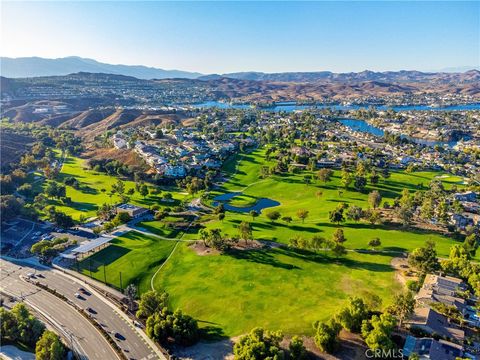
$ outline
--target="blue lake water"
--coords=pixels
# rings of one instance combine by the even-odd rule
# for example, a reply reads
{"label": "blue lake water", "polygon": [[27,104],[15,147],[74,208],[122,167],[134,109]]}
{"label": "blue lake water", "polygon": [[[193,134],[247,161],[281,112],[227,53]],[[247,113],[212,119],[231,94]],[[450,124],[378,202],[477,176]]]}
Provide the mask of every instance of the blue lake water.
{"label": "blue lake water", "polygon": [[232,193],[227,193],[214,197],[212,205],[217,206],[222,203],[224,205],[224,209],[230,211],[241,212],[245,213],[253,210],[259,213],[264,209],[272,207],[279,206],[280,204],[279,202],[268,198],[260,198],[254,205],[246,207],[237,207],[231,205],[227,202],[236,196],[241,194],[241,192],[230,192]]}
{"label": "blue lake water", "polygon": [[[384,136],[384,131],[381,129],[367,123],[366,121],[357,119],[339,119],[338,121],[356,131],[368,133],[380,137]],[[409,140],[415,143],[432,147],[436,145],[452,147],[458,142],[456,141],[444,142],[431,140],[427,140],[418,138],[411,137],[406,135],[401,135],[401,137]]]}
{"label": "blue lake water", "polygon": [[[330,108],[334,110],[357,110],[361,108],[367,108],[372,105],[324,105],[320,104],[316,105],[298,105],[294,102],[277,102],[274,106],[261,108],[263,110],[275,112],[283,111],[288,112],[292,112],[297,110],[316,109]],[[480,110],[480,103],[473,104],[455,105],[443,107],[434,107],[426,105],[391,106],[385,106],[383,105],[375,106],[376,109],[383,110],[392,109],[396,111],[421,110],[446,111]],[[249,104],[233,104],[216,101],[210,101],[192,105],[193,107],[204,108],[217,107],[222,109],[226,109],[230,108],[235,109],[248,109],[253,107]]]}

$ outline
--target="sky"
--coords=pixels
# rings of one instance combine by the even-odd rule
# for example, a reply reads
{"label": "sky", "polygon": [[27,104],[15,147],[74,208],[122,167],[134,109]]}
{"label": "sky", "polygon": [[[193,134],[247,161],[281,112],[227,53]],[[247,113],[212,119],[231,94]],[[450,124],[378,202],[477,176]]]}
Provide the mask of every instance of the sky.
{"label": "sky", "polygon": [[1,56],[15,57],[34,56],[53,58],[69,56],[79,56],[115,64],[145,65],[168,69],[176,69],[206,73],[220,73],[246,71],[280,72],[291,71],[328,71],[341,72],[372,70],[376,71],[397,70],[438,70],[450,67],[480,66],[480,2],[399,2],[387,1],[365,2],[135,2],[40,2],[15,2],[1,1]]}

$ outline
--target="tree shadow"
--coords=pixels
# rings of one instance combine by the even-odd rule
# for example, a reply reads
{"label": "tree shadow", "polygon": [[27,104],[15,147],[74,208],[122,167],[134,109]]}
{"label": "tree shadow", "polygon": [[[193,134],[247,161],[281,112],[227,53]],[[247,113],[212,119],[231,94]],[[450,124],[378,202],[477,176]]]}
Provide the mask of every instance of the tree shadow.
{"label": "tree shadow", "polygon": [[200,337],[205,340],[209,342],[214,342],[224,340],[229,338],[230,337],[226,336],[222,328],[219,326],[212,325],[202,326],[202,323],[213,324],[210,322],[199,320],[198,321],[200,325],[199,332]]}
{"label": "tree shadow", "polygon": [[275,258],[270,252],[272,250],[248,250],[244,251],[240,250],[232,250],[224,254],[239,260],[245,260],[251,262],[267,265],[288,270],[297,269],[302,269],[295,265],[290,264],[282,262]]}

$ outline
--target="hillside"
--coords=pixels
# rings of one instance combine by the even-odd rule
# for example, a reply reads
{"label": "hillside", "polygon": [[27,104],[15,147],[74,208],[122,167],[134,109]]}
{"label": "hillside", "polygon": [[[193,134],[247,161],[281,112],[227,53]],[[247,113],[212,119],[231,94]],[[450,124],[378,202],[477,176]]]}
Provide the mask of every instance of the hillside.
{"label": "hillside", "polygon": [[195,78],[202,74],[176,70],[166,70],[158,68],[136,65],[115,65],[104,63],[91,59],[72,56],[63,58],[51,59],[36,57],[10,58],[6,57],[1,57],[1,75],[5,77],[16,78],[63,75],[80,72],[101,73],[106,73],[132,76],[141,79],[156,79],[176,77]]}

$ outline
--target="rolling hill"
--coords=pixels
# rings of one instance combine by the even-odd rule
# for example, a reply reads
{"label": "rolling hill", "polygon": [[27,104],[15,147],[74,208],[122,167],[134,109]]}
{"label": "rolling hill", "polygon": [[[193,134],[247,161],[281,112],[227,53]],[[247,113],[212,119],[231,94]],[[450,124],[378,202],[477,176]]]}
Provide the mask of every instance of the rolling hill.
{"label": "rolling hill", "polygon": [[1,75],[5,77],[16,78],[63,75],[81,72],[115,74],[135,77],[141,79],[158,79],[179,77],[182,78],[196,78],[202,74],[176,70],[167,70],[139,65],[115,65],[104,63],[91,59],[72,56],[63,58],[51,59],[36,57],[10,58],[6,57],[1,57]]}

